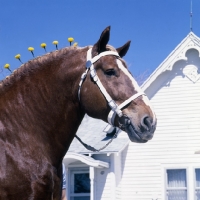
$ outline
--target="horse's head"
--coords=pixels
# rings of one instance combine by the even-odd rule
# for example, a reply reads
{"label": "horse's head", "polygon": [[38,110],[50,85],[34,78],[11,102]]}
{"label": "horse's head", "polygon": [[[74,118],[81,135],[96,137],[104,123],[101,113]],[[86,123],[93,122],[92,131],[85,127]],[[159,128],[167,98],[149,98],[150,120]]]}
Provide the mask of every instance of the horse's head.
{"label": "horse's head", "polygon": [[88,75],[81,91],[81,103],[87,114],[93,117],[102,119],[115,126],[117,126],[128,133],[129,137],[132,142],[146,142],[152,138],[156,127],[156,118],[151,106],[149,100],[132,76],[128,70],[125,62],[121,58],[125,55],[128,50],[130,45],[130,41],[121,47],[116,49],[106,44],[109,42],[110,27],[107,27],[102,33],[99,40],[97,42],[87,53],[87,61],[86,66],[89,72],[90,69],[90,78]]}

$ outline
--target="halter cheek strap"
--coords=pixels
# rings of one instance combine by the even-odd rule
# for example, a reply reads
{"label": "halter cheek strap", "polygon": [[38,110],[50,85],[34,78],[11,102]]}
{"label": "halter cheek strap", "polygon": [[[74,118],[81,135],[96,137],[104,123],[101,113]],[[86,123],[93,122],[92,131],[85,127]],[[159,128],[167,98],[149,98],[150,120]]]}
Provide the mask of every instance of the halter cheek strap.
{"label": "halter cheek strap", "polygon": [[117,114],[120,118],[122,115],[122,111],[121,109],[132,101],[138,97],[142,95],[146,95],[142,92],[139,92],[135,94],[118,106],[116,103],[107,92],[100,80],[97,74],[93,64],[101,58],[101,57],[109,55],[113,55],[117,57],[119,57],[118,53],[113,51],[107,51],[103,52],[96,56],[92,58],[92,48],[90,48],[87,53],[86,71],[82,74],[80,83],[79,84],[78,97],[80,102],[80,93],[81,87],[86,77],[89,70],[90,70],[90,73],[91,77],[93,80],[97,85],[102,93],[106,99],[111,109],[110,113],[108,115],[108,120],[109,124],[114,125],[114,119],[116,115]]}

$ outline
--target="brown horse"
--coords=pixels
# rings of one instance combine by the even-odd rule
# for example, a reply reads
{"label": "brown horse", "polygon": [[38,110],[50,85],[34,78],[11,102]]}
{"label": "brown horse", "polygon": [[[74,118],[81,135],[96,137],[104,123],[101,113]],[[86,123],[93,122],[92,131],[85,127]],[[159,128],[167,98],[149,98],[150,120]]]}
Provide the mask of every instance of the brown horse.
{"label": "brown horse", "polygon": [[107,121],[125,130],[128,134],[131,141],[138,142],[145,142],[152,138],[156,125],[156,119],[147,98],[128,71],[125,62],[121,59],[126,53],[130,45],[130,41],[120,48],[115,49],[107,44],[109,40],[110,30],[108,26],[102,33],[100,38],[94,46],[85,48],[71,47],[52,52],[40,57],[34,59],[24,64],[7,78],[1,82],[0,87],[0,199],[5,200],[50,199],[59,200],[61,196],[62,172],[62,160],[68,149],[84,116],[85,113],[92,117]]}

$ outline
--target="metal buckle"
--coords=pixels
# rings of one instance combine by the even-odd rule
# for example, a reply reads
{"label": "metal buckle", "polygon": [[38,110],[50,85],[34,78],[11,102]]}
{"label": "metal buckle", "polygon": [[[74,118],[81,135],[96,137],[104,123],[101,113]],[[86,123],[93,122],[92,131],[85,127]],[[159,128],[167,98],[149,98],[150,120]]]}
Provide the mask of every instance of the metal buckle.
{"label": "metal buckle", "polygon": [[117,105],[114,100],[110,100],[112,101],[108,102],[109,105],[113,111],[115,111],[117,107]]}
{"label": "metal buckle", "polygon": [[92,63],[89,59],[86,63],[86,68],[89,69],[92,65]]}

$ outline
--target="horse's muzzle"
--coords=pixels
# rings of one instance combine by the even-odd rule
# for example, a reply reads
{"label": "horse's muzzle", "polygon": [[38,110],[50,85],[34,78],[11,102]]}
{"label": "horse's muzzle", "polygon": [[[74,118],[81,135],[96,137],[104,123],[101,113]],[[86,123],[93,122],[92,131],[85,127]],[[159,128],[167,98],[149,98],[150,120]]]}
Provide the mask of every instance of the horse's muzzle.
{"label": "horse's muzzle", "polygon": [[151,124],[149,119],[147,118],[148,117],[144,118],[144,122],[145,126],[141,126],[140,131],[136,130],[136,129],[129,117],[128,117],[125,115],[122,116],[122,117],[118,119],[119,124],[119,128],[126,132],[127,132],[128,135],[130,140],[133,142],[142,143],[144,143],[153,138],[154,132],[156,128],[156,124],[154,125]]}

